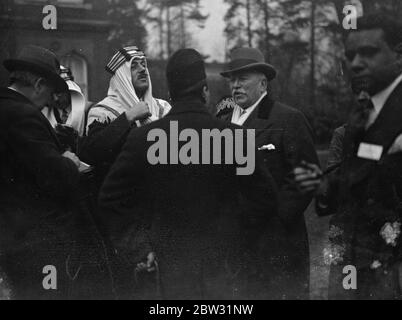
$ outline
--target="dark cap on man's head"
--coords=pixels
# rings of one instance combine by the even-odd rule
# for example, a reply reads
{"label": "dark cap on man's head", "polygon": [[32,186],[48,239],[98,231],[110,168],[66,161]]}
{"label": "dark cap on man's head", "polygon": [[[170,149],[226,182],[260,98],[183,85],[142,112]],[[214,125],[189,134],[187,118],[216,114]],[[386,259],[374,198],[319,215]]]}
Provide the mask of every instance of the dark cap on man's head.
{"label": "dark cap on man's head", "polygon": [[30,45],[23,48],[16,59],[11,59],[5,60],[3,64],[9,72],[18,71],[28,71],[33,73],[46,79],[50,84],[54,86],[57,92],[69,91],[66,82],[60,77],[60,64],[55,54],[47,49],[37,46]]}
{"label": "dark cap on man's head", "polygon": [[172,98],[177,98],[175,97],[186,95],[201,88],[206,85],[206,76],[204,60],[199,52],[193,49],[180,49],[172,55],[168,62],[166,72],[170,94]]}

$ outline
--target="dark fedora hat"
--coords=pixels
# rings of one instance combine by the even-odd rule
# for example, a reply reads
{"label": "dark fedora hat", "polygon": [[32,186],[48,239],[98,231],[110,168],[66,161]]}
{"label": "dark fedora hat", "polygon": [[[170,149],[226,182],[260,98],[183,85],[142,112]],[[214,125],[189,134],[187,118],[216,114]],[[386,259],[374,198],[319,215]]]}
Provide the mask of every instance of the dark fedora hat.
{"label": "dark fedora hat", "polygon": [[50,84],[54,86],[57,92],[67,91],[68,87],[65,81],[60,77],[60,64],[55,54],[52,52],[42,47],[29,45],[23,48],[16,59],[8,59],[3,62],[6,69],[10,72],[18,70],[25,71],[29,71],[42,77],[49,81]]}
{"label": "dark fedora hat", "polygon": [[252,70],[257,70],[265,74],[268,80],[269,81],[275,78],[277,72],[273,66],[265,62],[265,59],[263,55],[258,49],[250,48],[238,48],[231,51],[230,61],[227,65],[224,72],[220,73],[224,77],[230,77],[231,74],[243,71]]}

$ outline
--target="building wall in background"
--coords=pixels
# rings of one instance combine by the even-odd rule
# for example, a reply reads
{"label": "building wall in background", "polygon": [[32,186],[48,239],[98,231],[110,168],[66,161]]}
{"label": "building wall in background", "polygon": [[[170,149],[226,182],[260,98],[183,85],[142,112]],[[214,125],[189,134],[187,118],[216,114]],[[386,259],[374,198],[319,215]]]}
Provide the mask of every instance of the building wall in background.
{"label": "building wall in background", "polygon": [[[0,57],[1,61],[7,58],[15,57],[23,46],[30,44],[43,46],[55,52],[61,61],[76,70],[76,78],[87,94],[88,100],[97,101],[103,98],[108,85],[108,75],[103,71],[110,55],[110,50],[107,39],[112,24],[107,18],[107,0],[60,0],[51,2],[56,5],[58,16],[58,25],[57,30],[43,30],[42,21],[45,16],[42,12],[43,8],[50,1],[38,0],[5,0],[0,7]],[[1,65],[0,70],[0,84],[5,85],[8,81],[8,75],[5,69]]]}
{"label": "building wall in background", "polygon": [[[76,81],[86,94],[90,101],[97,102],[104,98],[107,92],[110,77],[104,68],[116,48],[110,48],[107,39],[113,24],[107,17],[107,0],[101,0],[1,0],[0,5],[0,61],[15,56],[24,45],[32,44],[42,46],[51,50],[57,54],[62,64],[71,68]],[[211,109],[214,113],[213,106],[224,96],[229,94],[226,82],[219,74],[223,69],[223,64],[212,63],[206,65],[211,94]],[[154,96],[163,99],[168,99],[168,90],[165,75],[166,61],[152,60],[148,63],[152,79]],[[58,12],[58,30],[43,30],[42,21],[45,16],[42,12],[44,6],[50,2],[55,4]],[[8,73],[0,64],[0,86],[8,85]]]}

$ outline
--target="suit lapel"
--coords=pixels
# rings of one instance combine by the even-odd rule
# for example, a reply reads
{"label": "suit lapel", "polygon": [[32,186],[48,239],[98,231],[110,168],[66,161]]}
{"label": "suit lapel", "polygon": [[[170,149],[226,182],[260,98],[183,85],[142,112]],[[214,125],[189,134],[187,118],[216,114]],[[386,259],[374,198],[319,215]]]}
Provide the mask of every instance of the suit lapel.
{"label": "suit lapel", "polygon": [[[384,150],[382,157],[384,158],[387,154],[387,152],[396,138],[401,134],[402,130],[402,83],[400,83],[390,96],[375,122],[367,131],[362,142],[370,144],[382,146]],[[349,166],[350,174],[350,182],[353,184],[359,183],[369,175],[374,167],[376,166],[377,162],[372,161],[359,158],[355,155],[350,154],[351,150],[349,153],[350,168]],[[351,143],[350,132],[345,138],[348,145]]]}
{"label": "suit lapel", "polygon": [[256,135],[259,136],[264,132],[264,129],[266,129],[272,125],[272,123],[269,118],[273,107],[275,103],[275,101],[271,99],[267,95],[260,103],[250,115],[249,117],[245,122],[243,126],[249,128],[257,129]]}
{"label": "suit lapel", "polygon": [[383,146],[385,150],[388,150],[391,146],[393,142],[402,130],[402,83],[400,83],[390,96],[387,101],[377,118],[373,125],[368,129],[364,139],[365,142],[378,144]]}

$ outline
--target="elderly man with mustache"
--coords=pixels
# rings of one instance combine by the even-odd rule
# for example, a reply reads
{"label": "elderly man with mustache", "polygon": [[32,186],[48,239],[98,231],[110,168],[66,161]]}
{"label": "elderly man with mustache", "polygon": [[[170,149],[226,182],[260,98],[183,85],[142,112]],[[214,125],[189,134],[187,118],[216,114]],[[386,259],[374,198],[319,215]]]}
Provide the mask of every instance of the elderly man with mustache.
{"label": "elderly man with mustache", "polygon": [[309,247],[306,227],[304,217],[304,212],[312,200],[312,195],[303,195],[296,189],[289,176],[295,167],[304,160],[318,165],[318,159],[314,146],[311,128],[301,112],[274,100],[270,95],[268,91],[269,82],[275,78],[276,74],[274,67],[266,63],[261,52],[251,48],[240,48],[234,50],[231,55],[231,60],[226,71],[221,75],[229,79],[235,104],[223,104],[224,108],[218,110],[217,117],[251,129],[256,129],[256,143],[268,169],[272,174],[279,188],[279,210],[278,218],[270,223],[264,234],[264,239],[260,245],[260,264],[256,270],[255,277],[261,285],[260,295],[254,298],[271,299],[309,299]]}

